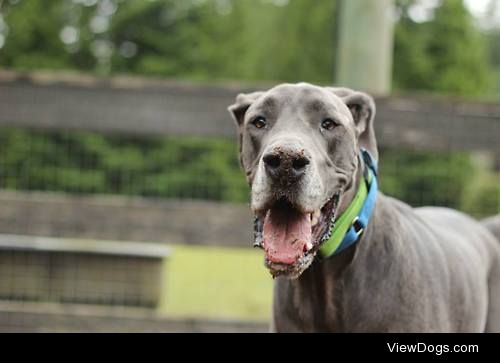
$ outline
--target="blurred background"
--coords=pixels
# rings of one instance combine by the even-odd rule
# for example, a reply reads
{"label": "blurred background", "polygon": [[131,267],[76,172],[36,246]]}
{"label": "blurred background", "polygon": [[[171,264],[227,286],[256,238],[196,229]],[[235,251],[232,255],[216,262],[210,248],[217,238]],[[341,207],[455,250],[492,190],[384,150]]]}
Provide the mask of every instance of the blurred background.
{"label": "blurred background", "polygon": [[500,213],[500,0],[50,0],[0,0],[0,331],[266,331],[271,312],[272,279],[263,266],[262,252],[252,250],[252,218],[248,208],[249,190],[238,164],[236,132],[226,109],[238,92],[267,88],[277,83],[305,81],[325,85],[344,85],[374,93],[378,109],[376,128],[381,153],[381,190],[414,206],[433,204],[459,209],[479,218]]}

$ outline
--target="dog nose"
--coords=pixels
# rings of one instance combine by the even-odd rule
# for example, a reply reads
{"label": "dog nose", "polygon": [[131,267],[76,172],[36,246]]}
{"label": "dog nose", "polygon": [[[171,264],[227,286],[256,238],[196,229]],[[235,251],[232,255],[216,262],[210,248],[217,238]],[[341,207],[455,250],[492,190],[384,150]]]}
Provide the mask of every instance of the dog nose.
{"label": "dog nose", "polygon": [[307,165],[311,162],[305,154],[304,150],[300,150],[296,151],[292,150],[285,150],[281,148],[277,148],[267,153],[263,157],[263,161],[267,172],[271,178],[289,184],[297,181],[305,174]]}

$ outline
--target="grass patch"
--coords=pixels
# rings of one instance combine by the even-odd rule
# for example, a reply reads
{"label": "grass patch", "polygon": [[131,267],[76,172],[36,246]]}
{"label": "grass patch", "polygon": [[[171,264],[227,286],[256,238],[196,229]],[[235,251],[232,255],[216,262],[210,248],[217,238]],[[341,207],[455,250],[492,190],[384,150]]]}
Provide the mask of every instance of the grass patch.
{"label": "grass patch", "polygon": [[240,248],[202,247],[194,246],[174,245],[172,256],[166,265],[165,272],[165,284],[160,311],[162,315],[177,317],[192,317],[261,320],[269,320],[271,313],[272,289],[272,279],[268,272],[263,265],[263,256],[262,251]]}

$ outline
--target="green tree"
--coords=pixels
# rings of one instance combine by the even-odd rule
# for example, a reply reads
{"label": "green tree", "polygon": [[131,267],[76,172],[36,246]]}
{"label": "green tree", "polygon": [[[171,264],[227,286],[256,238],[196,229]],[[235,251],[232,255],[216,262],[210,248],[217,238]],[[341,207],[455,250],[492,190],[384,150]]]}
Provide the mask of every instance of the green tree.
{"label": "green tree", "polygon": [[[436,78],[435,90],[465,95],[480,95],[489,90],[489,71],[488,57],[484,38],[473,24],[471,16],[465,8],[462,0],[447,0],[436,11],[434,21],[429,24],[431,36],[428,48],[430,57],[434,60],[433,74]],[[453,36],[455,41],[446,41]]]}
{"label": "green tree", "polygon": [[335,33],[335,20],[336,1],[328,0],[322,0],[312,3],[307,0],[290,0],[286,6],[275,6],[268,3],[261,3],[260,8],[255,6],[255,1],[235,1],[236,10],[246,18],[240,27],[239,32],[241,38],[238,42],[243,49],[233,61],[241,62],[241,72],[247,79],[258,79],[292,81],[304,81],[324,83],[329,83],[333,82]]}
{"label": "green tree", "polygon": [[67,68],[69,55],[59,37],[59,33],[64,24],[63,17],[62,0],[54,0],[49,2],[35,1],[23,1],[13,4],[6,2],[1,9],[4,21],[7,26],[4,46],[0,51],[0,65],[17,69]]}
{"label": "green tree", "polygon": [[196,74],[196,70],[203,61],[199,54],[201,30],[199,26],[203,21],[203,16],[209,16],[204,11],[207,6],[195,5],[190,1],[178,1],[169,0],[152,2],[136,1],[130,1],[122,3],[113,17],[109,31],[109,37],[116,50],[113,55],[111,71],[116,72],[130,72],[149,75],[156,75],[172,77],[189,77]]}
{"label": "green tree", "polygon": [[497,96],[500,96],[500,28],[491,30],[488,34],[488,40],[490,51],[490,63],[492,64],[494,76],[494,91]]}
{"label": "green tree", "polygon": [[395,40],[394,69],[394,82],[396,89],[421,90],[469,96],[477,96],[486,94],[491,90],[490,77],[491,71],[487,51],[487,44],[484,36],[473,24],[472,17],[465,7],[462,0],[445,0],[435,10],[433,19],[422,23],[414,22],[409,14],[409,9],[414,5],[416,1],[399,1],[399,6],[401,18],[396,27]]}

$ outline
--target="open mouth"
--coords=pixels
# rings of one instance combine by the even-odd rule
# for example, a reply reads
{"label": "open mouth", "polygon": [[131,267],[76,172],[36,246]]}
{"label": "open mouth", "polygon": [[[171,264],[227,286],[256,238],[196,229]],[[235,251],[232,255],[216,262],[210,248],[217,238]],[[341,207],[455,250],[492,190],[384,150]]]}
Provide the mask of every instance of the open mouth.
{"label": "open mouth", "polygon": [[266,254],[265,263],[273,276],[285,275],[292,278],[298,277],[312,262],[322,243],[330,237],[334,226],[336,209],[339,201],[340,193],[335,193],[321,208],[311,213],[301,213],[287,198],[280,198],[265,213],[255,218],[254,228],[255,246],[262,247]]}

